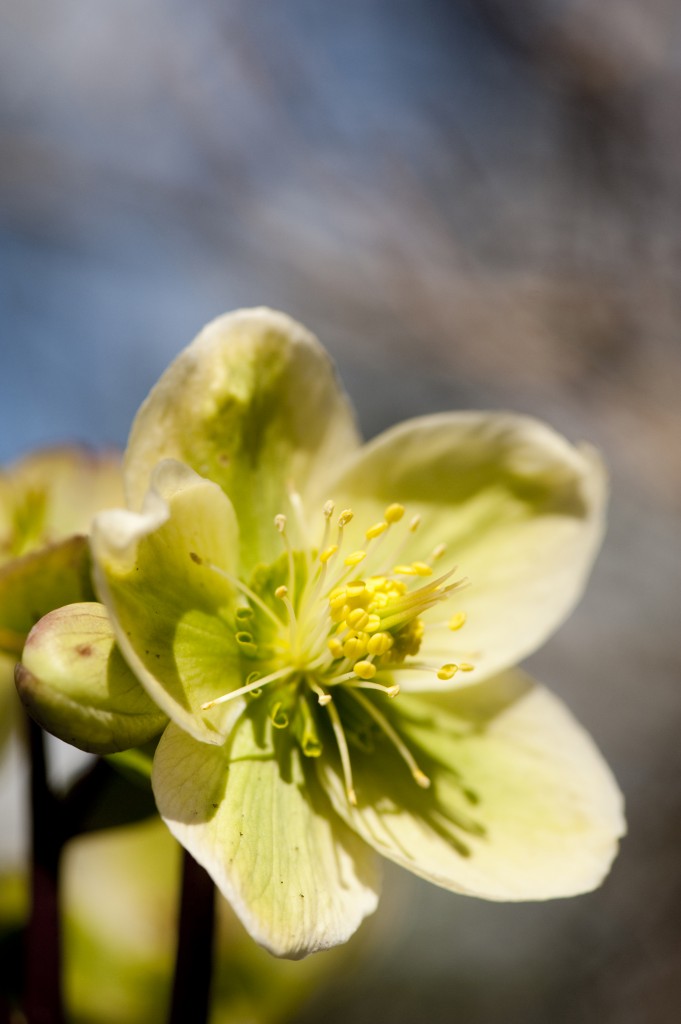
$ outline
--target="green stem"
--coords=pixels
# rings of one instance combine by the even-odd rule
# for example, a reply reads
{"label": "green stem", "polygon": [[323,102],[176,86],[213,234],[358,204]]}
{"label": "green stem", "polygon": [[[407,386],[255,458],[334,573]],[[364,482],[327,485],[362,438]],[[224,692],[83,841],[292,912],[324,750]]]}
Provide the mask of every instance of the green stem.
{"label": "green stem", "polygon": [[212,972],[215,905],[215,887],[207,873],[191,856],[188,852],[184,850],[181,889],[178,942],[169,1024],[204,1024],[208,1021],[210,1004],[210,989]]}
{"label": "green stem", "polygon": [[63,840],[57,800],[51,791],[47,779],[43,731],[31,720],[27,718],[28,736],[31,764],[30,786],[31,798],[32,845],[31,854],[31,910],[26,932],[24,990],[24,1013],[28,1024],[65,1024],[61,985],[61,942],[58,889],[59,864]]}

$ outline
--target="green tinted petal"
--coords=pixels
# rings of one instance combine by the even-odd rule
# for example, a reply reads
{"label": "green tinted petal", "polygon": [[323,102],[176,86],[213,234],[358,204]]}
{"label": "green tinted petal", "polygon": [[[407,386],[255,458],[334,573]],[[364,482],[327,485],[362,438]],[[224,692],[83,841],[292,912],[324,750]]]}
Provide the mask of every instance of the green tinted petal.
{"label": "green tinted petal", "polygon": [[9,562],[0,568],[0,649],[19,657],[28,632],[44,614],[66,604],[90,600],[95,598],[90,577],[90,556],[86,537],[75,536],[66,540]]}
{"label": "green tinted petal", "polygon": [[198,862],[206,868],[254,938],[276,955],[297,958],[346,941],[377,904],[377,880],[374,853],[334,815],[308,764],[283,730],[273,738],[268,720],[258,729],[251,718],[242,716],[228,745],[218,748],[196,743],[191,737],[171,725],[162,738],[155,759],[152,781],[159,811],[172,832]]}
{"label": "green tinted petal", "polygon": [[376,850],[424,878],[453,891],[495,900],[531,900],[575,895],[595,888],[607,873],[624,829],[621,795],[610,772],[588,735],[555,697],[520,673],[510,673],[472,688],[438,698],[403,696],[379,704],[431,782],[430,790],[419,789],[401,757],[386,739],[378,739],[373,755],[352,750],[352,766],[359,807],[349,807],[340,771],[325,759],[318,762],[322,780],[336,810]]}
{"label": "green tinted petal", "polygon": [[17,674],[17,685],[21,699],[33,717],[46,729],[63,740],[84,750],[100,754],[110,753],[142,744],[160,733],[167,721],[133,675],[116,646],[113,632],[105,607],[95,603],[79,603],[55,610],[44,617],[29,634]]}
{"label": "green tinted petal", "polygon": [[101,597],[109,611],[121,651],[153,700],[173,719],[199,739],[219,743],[220,708],[202,714],[201,704],[230,690],[240,664],[233,623],[235,591],[223,572],[234,572],[238,546],[238,530],[232,506],[218,486],[171,459],[163,461],[152,474],[152,486],[141,514],[116,509],[97,516],[93,528],[92,544],[96,580]]}
{"label": "green tinted petal", "polygon": [[17,718],[18,703],[14,683],[14,670],[16,658],[0,653],[0,751],[11,733]]}
{"label": "green tinted petal", "polygon": [[[424,616],[426,623],[443,622],[442,628],[428,628],[420,656],[436,663],[467,661],[476,665],[475,672],[457,675],[451,685],[476,682],[510,666],[537,648],[568,614],[580,596],[602,536],[606,487],[602,465],[592,451],[576,448],[540,422],[508,414],[464,413],[428,417],[402,424],[366,445],[331,491],[336,501],[352,507],[356,517],[347,529],[349,550],[362,544],[361,529],[381,518],[386,505],[397,500],[406,507],[407,515],[382,541],[381,556],[390,566],[391,552],[405,538],[398,562],[425,561],[439,544],[446,544],[446,554],[436,563],[439,572],[458,565],[456,578],[466,577],[471,583],[444,606],[439,605]],[[433,689],[433,675],[408,672],[399,677],[402,688]],[[445,626],[450,614],[460,610],[467,612],[466,626],[454,635]],[[412,534],[405,526],[413,514],[421,515],[420,527]]]}
{"label": "green tinted petal", "polygon": [[313,335],[286,315],[265,309],[235,311],[210,323],[166,371],[138,413],[132,429],[126,457],[126,485],[131,506],[137,508],[144,497],[153,465],[164,457],[177,458],[220,485],[230,497],[240,522],[242,564],[246,573],[259,561],[271,562],[281,551],[280,539],[272,525],[274,515],[287,511],[287,485],[304,492],[311,477],[320,477],[358,445],[350,404],[337,380],[332,363]]}
{"label": "green tinted petal", "polygon": [[47,449],[33,452],[0,472],[0,563],[78,533],[87,533],[93,515],[104,507],[120,505],[123,500],[121,456],[112,452],[97,454],[79,446]]}

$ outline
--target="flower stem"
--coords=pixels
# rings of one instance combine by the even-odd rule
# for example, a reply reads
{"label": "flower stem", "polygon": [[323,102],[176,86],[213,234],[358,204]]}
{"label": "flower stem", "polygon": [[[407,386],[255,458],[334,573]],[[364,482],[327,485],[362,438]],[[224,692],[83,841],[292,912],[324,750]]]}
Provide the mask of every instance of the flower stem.
{"label": "flower stem", "polygon": [[211,977],[212,973],[215,902],[215,887],[207,873],[191,856],[187,851],[183,851],[183,861],[179,921],[179,933],[171,1005],[168,1024],[185,1024],[190,1021],[194,1024],[206,1024],[209,1014]]}
{"label": "flower stem", "polygon": [[59,865],[63,839],[57,800],[48,785],[43,733],[39,726],[27,718],[28,738],[31,766],[30,786],[31,794],[32,847],[31,854],[31,885],[32,901],[25,942],[24,1011],[28,1024],[64,1024],[64,1015],[61,984],[61,937],[59,917],[58,883]]}

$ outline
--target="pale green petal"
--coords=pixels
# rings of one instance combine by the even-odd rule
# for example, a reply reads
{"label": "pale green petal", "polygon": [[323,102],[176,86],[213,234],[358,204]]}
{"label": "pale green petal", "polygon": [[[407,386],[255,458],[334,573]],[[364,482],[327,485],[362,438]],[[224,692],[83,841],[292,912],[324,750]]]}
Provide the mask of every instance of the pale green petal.
{"label": "pale green petal", "polygon": [[220,485],[230,497],[240,522],[242,565],[247,573],[259,561],[271,562],[281,553],[281,539],[271,525],[276,514],[288,512],[287,487],[305,491],[311,478],[320,479],[358,444],[351,407],[336,377],[332,363],[313,335],[287,316],[264,308],[231,313],[211,322],[165,372],[135,417],[126,456],[126,486],[131,507],[137,508],[142,502],[153,466],[163,457],[177,458]]}
{"label": "pale green petal", "polygon": [[[384,567],[415,560],[426,561],[437,546],[446,543],[446,552],[436,563],[437,573],[458,565],[454,579],[466,577],[471,583],[448,602],[431,610],[424,618],[427,623],[442,622],[442,627],[428,630],[420,656],[435,664],[464,661],[476,664],[475,672],[457,674],[450,686],[474,683],[511,666],[536,649],[570,612],[580,596],[602,536],[606,487],[602,465],[592,450],[576,448],[546,426],[534,420],[509,414],[467,412],[428,417],[402,424],[369,443],[341,475],[331,495],[356,513],[348,529],[348,550],[365,545],[362,530],[382,517],[386,504],[400,501],[406,508],[406,517],[381,539],[380,560]],[[400,675],[402,688],[434,689],[434,674],[409,672]],[[454,611],[467,612],[466,627],[453,635],[445,624]],[[412,534],[405,525],[415,513],[421,516],[420,527]],[[372,571],[369,557],[362,566],[363,574]],[[448,685],[435,680],[437,689]],[[407,546],[397,551],[404,538]]]}
{"label": "pale green petal", "polygon": [[87,538],[75,535],[69,539],[7,562],[0,569],[0,650],[12,654],[18,659],[28,632],[44,614],[66,604],[90,600],[95,598],[90,576],[91,566]]}
{"label": "pale green petal", "polygon": [[33,452],[0,472],[0,562],[25,554],[39,547],[54,543],[74,534],[87,533],[93,515],[104,507],[122,504],[123,498],[121,456],[115,452],[94,453],[85,448],[73,446],[45,449]]}
{"label": "pale green petal", "polygon": [[15,658],[4,654],[0,653],[0,754],[5,743],[13,730],[19,705],[16,695],[14,681]]}
{"label": "pale green petal", "polygon": [[162,738],[154,762],[152,782],[159,811],[175,837],[210,874],[254,938],[276,955],[295,959],[346,941],[376,906],[378,896],[375,855],[332,811],[308,762],[283,730],[273,738],[267,718],[259,730],[246,713],[235,727],[232,741],[221,749],[196,743],[190,736],[171,725]]}
{"label": "pale green petal", "polygon": [[29,712],[44,728],[66,742],[93,753],[106,754],[143,744],[161,732],[167,723],[166,716],[161,713],[131,672],[116,646],[113,632],[105,607],[96,603],[80,603],[57,609],[41,619],[28,636],[20,665],[17,670],[17,685],[21,699]]}
{"label": "pale green petal", "polygon": [[420,767],[433,780],[430,790],[417,787],[406,765],[385,737],[377,739],[374,754],[352,750],[352,766],[359,807],[349,807],[339,769],[331,767],[328,758],[318,760],[321,778],[336,810],[376,850],[422,877],[451,890],[494,900],[536,900],[575,895],[597,887],[609,869],[624,828],[621,793],[591,739],[557,698],[519,673],[509,673],[481,685],[439,697],[402,696],[379,704],[401,736]]}
{"label": "pale green petal", "polygon": [[152,474],[152,485],[141,514],[117,509],[97,516],[93,527],[92,546],[98,592],[108,609],[120,649],[151,697],[168,716],[204,742],[220,743],[221,708],[201,713],[201,704],[232,689],[240,661],[233,624],[235,590],[223,573],[234,573],[238,547],[238,530],[232,506],[220,488],[177,461],[163,460]]}

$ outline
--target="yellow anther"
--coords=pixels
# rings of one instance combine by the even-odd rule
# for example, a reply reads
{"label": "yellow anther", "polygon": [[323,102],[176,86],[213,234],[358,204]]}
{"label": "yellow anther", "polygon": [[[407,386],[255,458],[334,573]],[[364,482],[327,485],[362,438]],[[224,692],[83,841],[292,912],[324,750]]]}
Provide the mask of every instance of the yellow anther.
{"label": "yellow anther", "polygon": [[476,667],[472,664],[463,662],[459,664],[460,669],[464,672],[468,672],[473,671]]}
{"label": "yellow anther", "polygon": [[367,530],[365,535],[367,540],[373,539],[383,534],[388,527],[389,524],[385,521],[381,521],[376,523]]}
{"label": "yellow anther", "polygon": [[445,543],[439,543],[434,549],[431,555],[431,560],[435,561],[439,560],[445,553],[447,548]]}
{"label": "yellow anther", "polygon": [[467,620],[467,616],[465,612],[461,611],[454,614],[449,621],[448,628],[452,631],[456,631],[462,628],[465,624]]}
{"label": "yellow anther", "polygon": [[286,585],[282,585],[275,589],[275,596],[280,599],[285,599],[288,595],[288,589]]}
{"label": "yellow anther", "polygon": [[343,609],[348,607],[344,593],[341,597],[334,597],[333,601],[329,601],[329,613],[331,616],[334,623],[340,623],[341,619],[346,617],[343,613]]}
{"label": "yellow anther", "polygon": [[433,571],[431,566],[424,562],[412,562],[412,568],[418,576],[431,576]]}
{"label": "yellow anther", "polygon": [[385,508],[384,517],[388,524],[392,524],[401,520],[404,515],[405,511],[404,507],[398,503],[394,503]]}
{"label": "yellow anther", "polygon": [[392,636],[386,632],[376,632],[370,636],[367,645],[367,649],[368,653],[378,656],[385,654],[392,647],[394,642]]}
{"label": "yellow anther", "polygon": [[356,676],[362,679],[368,680],[373,678],[376,674],[376,668],[370,661],[358,661],[354,666],[353,670]]}
{"label": "yellow anther", "polygon": [[274,518],[274,523],[277,530],[282,534],[285,532],[287,521],[287,517],[283,514],[277,514]]}
{"label": "yellow anther", "polygon": [[358,633],[357,635],[351,636],[346,639],[343,645],[343,653],[348,659],[362,658],[367,652],[367,635],[363,633]]}
{"label": "yellow anther", "polygon": [[323,507],[323,512],[325,519],[329,520],[333,514],[335,507],[333,500],[327,500]]}
{"label": "yellow anther", "polygon": [[456,673],[459,669],[458,665],[452,663],[443,665],[437,673],[438,678],[443,681],[450,680]]}
{"label": "yellow anther", "polygon": [[412,532],[415,532],[418,528],[421,522],[421,517],[418,513],[411,518],[408,529]]}
{"label": "yellow anther", "polygon": [[350,612],[352,610],[348,604],[344,603],[342,606],[334,608],[330,610],[330,617],[333,623],[342,623]]}
{"label": "yellow anther", "polygon": [[354,515],[353,511],[350,509],[344,509],[340,514],[338,520],[338,526],[342,528],[346,525],[353,519]]}
{"label": "yellow anther", "polygon": [[338,545],[331,545],[321,552],[319,556],[319,560],[322,564],[326,564],[329,560],[338,550]]}
{"label": "yellow anther", "polygon": [[344,560],[345,565],[349,567],[353,567],[359,564],[366,556],[366,552],[362,551],[355,551],[346,557]]}
{"label": "yellow anther", "polygon": [[349,627],[356,630],[363,630],[370,619],[370,615],[364,608],[355,608],[347,615],[346,622]]}
{"label": "yellow anther", "polygon": [[393,573],[397,575],[417,575],[417,571],[413,565],[398,565],[393,567]]}
{"label": "yellow anther", "polygon": [[328,648],[334,659],[339,658],[343,656],[343,646],[339,640],[334,637],[330,637],[327,641]]}

